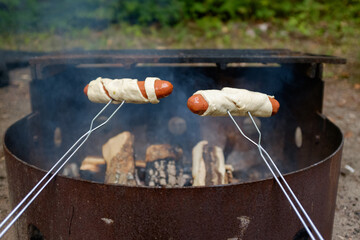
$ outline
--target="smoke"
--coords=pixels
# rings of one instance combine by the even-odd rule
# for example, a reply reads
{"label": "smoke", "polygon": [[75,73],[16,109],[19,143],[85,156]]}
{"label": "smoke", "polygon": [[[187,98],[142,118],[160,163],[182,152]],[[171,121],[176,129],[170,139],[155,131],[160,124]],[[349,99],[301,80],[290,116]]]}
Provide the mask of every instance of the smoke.
{"label": "smoke", "polygon": [[[88,65],[77,66],[72,64],[73,60],[69,54],[62,67],[58,67],[59,73],[51,76],[52,72],[42,71],[45,75],[49,73],[49,77],[34,80],[31,85],[33,110],[39,112],[41,123],[42,144],[39,149],[47,150],[45,155],[50,154],[48,162],[44,163],[45,170],[52,164],[81,136],[87,131],[91,120],[104,105],[90,102],[83,93],[84,86],[97,77],[112,78],[133,78],[143,81],[147,77],[157,77],[171,82],[174,86],[174,92],[169,96],[160,100],[160,104],[125,104],[109,123],[91,135],[87,143],[74,157],[78,165],[87,156],[101,156],[102,146],[108,139],[124,131],[131,131],[135,136],[135,160],[145,160],[145,152],[148,145],[167,143],[183,149],[184,155],[183,160],[185,167],[190,167],[192,158],[191,153],[194,146],[201,140],[205,140],[224,149],[225,157],[229,156],[233,159],[246,159],[250,162],[258,163],[259,158],[257,148],[246,141],[237,131],[234,125],[227,117],[211,118],[201,117],[192,113],[187,107],[187,100],[195,91],[203,89],[220,89],[224,87],[234,87],[247,89],[273,95],[279,100],[281,106],[279,114],[268,119],[258,119],[262,133],[263,145],[279,164],[280,169],[292,169],[297,166],[291,166],[291,160],[283,161],[286,149],[284,125],[289,124],[285,119],[291,119],[291,113],[288,109],[286,89],[297,87],[292,78],[293,68],[273,67],[229,67],[222,70],[216,66],[178,65],[155,64],[151,65],[134,65],[130,67],[123,67],[115,65]],[[250,137],[257,141],[257,133],[254,127],[242,117],[236,117],[237,121]],[[183,129],[178,134],[170,129],[170,122],[174,119],[178,119]],[[95,122],[95,126],[106,120],[116,106],[112,106]],[[59,139],[61,135],[61,145]]]}

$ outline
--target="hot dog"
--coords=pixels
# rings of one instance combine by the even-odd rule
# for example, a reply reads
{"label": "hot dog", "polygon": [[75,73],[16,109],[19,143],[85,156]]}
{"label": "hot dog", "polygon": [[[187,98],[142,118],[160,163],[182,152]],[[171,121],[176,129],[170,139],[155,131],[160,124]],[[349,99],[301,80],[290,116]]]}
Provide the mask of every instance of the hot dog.
{"label": "hot dog", "polygon": [[[242,89],[225,88],[221,90],[209,90],[196,92],[195,94],[188,99],[187,104],[188,107],[193,113],[204,116],[208,115],[215,116],[225,116],[228,109],[234,116],[245,116],[247,111],[251,113],[255,116],[266,117],[275,115],[279,110],[280,104],[274,97],[263,94]],[[211,109],[209,109],[209,104],[211,104]]]}
{"label": "hot dog", "polygon": [[[158,99],[160,99],[169,96],[173,90],[173,86],[170,82],[154,78],[151,78],[152,82],[147,87],[145,81],[138,81],[134,79],[114,79],[116,80],[98,78],[85,86],[84,91],[85,95],[88,96],[91,101],[96,102],[106,102],[111,99],[115,100],[119,102],[123,100],[134,103],[146,103],[150,101],[152,103],[158,103]],[[94,96],[89,96],[89,87],[92,89],[90,93]],[[148,92],[153,95],[150,100]],[[142,96],[138,96],[140,92]],[[100,97],[98,96],[100,93]]]}
{"label": "hot dog", "polygon": [[[155,83],[155,92],[158,99],[164,98],[168,96],[172,93],[173,89],[173,86],[170,82],[162,80],[156,80]],[[147,97],[147,95],[145,89],[145,81],[138,81],[137,83],[140,90],[142,94],[146,99]],[[87,93],[89,85],[88,83],[84,88],[84,93],[87,97]],[[105,88],[104,90],[107,92]],[[107,95],[109,96],[108,92]]]}

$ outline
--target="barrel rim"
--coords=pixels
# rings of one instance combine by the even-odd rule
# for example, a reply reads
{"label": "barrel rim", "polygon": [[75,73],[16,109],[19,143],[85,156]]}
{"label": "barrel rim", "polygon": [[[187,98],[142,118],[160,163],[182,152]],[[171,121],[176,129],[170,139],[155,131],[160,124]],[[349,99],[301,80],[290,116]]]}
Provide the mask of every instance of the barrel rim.
{"label": "barrel rim", "polygon": [[[174,190],[197,189],[211,189],[229,187],[242,186],[265,183],[272,181],[275,177],[269,177],[258,180],[236,183],[225,184],[210,186],[197,186],[175,187],[168,187],[164,188],[160,187],[142,186],[132,186],[113,184],[102,183],[83,179],[79,178],[80,179],[64,176],[57,173],[57,178],[62,178],[73,181],[80,181],[81,183],[94,184],[101,186],[122,187],[126,188],[143,189],[155,189],[163,191],[166,190]],[[300,169],[283,174],[284,177],[289,176],[298,175],[320,166],[330,160],[342,150],[344,143],[344,137],[339,127],[328,119],[327,117],[321,114],[318,114],[317,117],[322,118],[328,124],[340,135],[341,139],[340,143],[336,150],[329,155],[323,159],[308,166]],[[7,129],[3,137],[3,147],[5,154],[5,158],[7,162],[8,160],[6,156],[9,155],[13,159],[30,168],[44,173],[44,175],[48,172],[41,168],[31,164],[21,159],[12,152],[6,144],[6,140],[8,135],[12,128],[16,127],[20,122],[25,121],[35,113],[31,113],[15,122]]]}

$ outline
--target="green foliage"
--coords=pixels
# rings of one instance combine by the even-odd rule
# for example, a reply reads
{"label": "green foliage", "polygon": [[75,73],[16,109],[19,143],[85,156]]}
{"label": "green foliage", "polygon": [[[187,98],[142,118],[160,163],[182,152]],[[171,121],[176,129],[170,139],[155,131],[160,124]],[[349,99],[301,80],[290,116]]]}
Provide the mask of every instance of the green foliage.
{"label": "green foliage", "polygon": [[201,29],[215,32],[208,35],[216,34],[222,23],[230,21],[263,22],[271,22],[284,27],[287,31],[300,33],[306,36],[314,34],[314,27],[318,34],[322,34],[327,31],[340,32],[351,31],[348,22],[360,24],[360,0],[256,0],[144,0],[44,0],[0,0],[0,33],[9,32],[40,31],[60,32],[83,28],[102,29],[112,23],[121,24],[125,23],[132,25],[166,27],[195,22]]}
{"label": "green foliage", "polygon": [[93,27],[98,27],[102,25],[107,26],[104,22],[108,23],[110,20],[110,7],[108,1],[104,0],[64,0],[60,1],[54,0],[0,0],[0,31],[5,32],[43,31],[61,31],[70,30],[74,28]]}
{"label": "green foliage", "polygon": [[201,18],[205,16],[215,16],[219,18],[224,21],[232,20],[236,19],[247,20],[254,20],[258,19],[265,20],[269,19],[275,15],[275,10],[271,8],[273,7],[272,1],[268,0],[253,1],[251,0],[236,1],[214,0],[182,0],[185,4],[185,8],[186,18],[195,19]]}
{"label": "green foliage", "polygon": [[234,1],[228,0],[181,0],[184,4],[183,14],[185,19],[198,19],[207,16],[215,16],[224,21],[240,19],[241,20],[246,20],[267,21],[275,18],[282,19],[287,19],[290,17],[294,17],[300,20],[313,21],[318,21],[323,18],[330,19],[359,19],[360,7],[360,0],[279,0],[275,1],[267,0],[259,0],[255,1],[251,0]]}
{"label": "green foliage", "polygon": [[112,5],[113,14],[112,14],[114,22],[127,22],[133,24],[147,25],[157,23],[162,26],[167,26],[172,24],[177,23],[181,20],[183,5],[182,1],[174,0],[145,0],[123,1],[119,0],[114,2]]}

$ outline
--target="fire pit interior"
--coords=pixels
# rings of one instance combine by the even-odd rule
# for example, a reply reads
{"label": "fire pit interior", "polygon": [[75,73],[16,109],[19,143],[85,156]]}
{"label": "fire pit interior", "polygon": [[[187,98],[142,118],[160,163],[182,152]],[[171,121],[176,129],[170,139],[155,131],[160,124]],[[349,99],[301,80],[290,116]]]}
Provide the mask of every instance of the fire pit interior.
{"label": "fire pit interior", "polygon": [[[243,138],[228,117],[202,118],[187,110],[186,101],[196,90],[229,87],[243,88],[274,95],[281,105],[279,113],[271,118],[256,118],[262,133],[262,144],[272,157],[320,231],[327,240],[331,237],[343,138],[339,129],[322,115],[323,88],[322,73],[323,63],[345,64],[345,59],[328,56],[305,54],[283,49],[270,50],[131,50],[102,52],[75,52],[34,58],[31,62],[33,80],[31,84],[31,100],[33,113],[11,126],[5,136],[5,150],[11,202],[15,206],[21,199],[81,135],[88,131],[90,120],[104,105],[89,102],[82,89],[89,81],[99,77],[144,79],[149,76],[155,76],[174,84],[174,92],[158,104],[136,105],[126,103],[109,123],[91,135],[88,141],[71,160],[74,171],[68,163],[64,173],[53,181],[17,222],[17,234],[20,240],[37,232],[46,239],[61,238],[83,239],[89,237],[106,239],[123,238],[224,239],[287,239],[300,239],[303,227],[273,179],[259,155],[257,148]],[[104,184],[105,173],[96,176],[80,170],[81,176],[76,171],[87,156],[102,158],[102,147],[109,139],[128,131],[133,137],[134,160],[136,164],[138,183],[129,185]],[[231,165],[232,178],[227,185],[193,187],[191,178],[192,148],[204,139],[212,146],[218,146],[223,152],[226,164]],[[181,153],[176,161],[177,177],[182,177],[173,185],[149,184],[144,166],[146,151],[151,145],[167,144]],[[257,141],[258,134],[248,117],[235,117],[246,134]],[[107,117],[101,117],[95,124],[105,121]]]}

